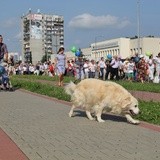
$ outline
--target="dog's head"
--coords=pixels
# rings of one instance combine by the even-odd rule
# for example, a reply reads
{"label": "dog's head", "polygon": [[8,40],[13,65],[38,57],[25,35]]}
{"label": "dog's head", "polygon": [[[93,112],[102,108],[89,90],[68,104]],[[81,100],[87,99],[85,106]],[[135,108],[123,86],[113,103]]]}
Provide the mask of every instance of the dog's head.
{"label": "dog's head", "polygon": [[124,103],[123,108],[124,112],[134,116],[134,115],[138,115],[140,111],[138,106],[139,106],[137,99],[133,97],[129,97],[125,99],[125,105]]}

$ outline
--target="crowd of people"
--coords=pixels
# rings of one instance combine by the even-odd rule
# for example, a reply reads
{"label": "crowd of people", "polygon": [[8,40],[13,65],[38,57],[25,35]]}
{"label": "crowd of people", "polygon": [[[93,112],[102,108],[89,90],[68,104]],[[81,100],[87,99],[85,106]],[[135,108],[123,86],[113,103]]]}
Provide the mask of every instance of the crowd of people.
{"label": "crowd of people", "polygon": [[62,49],[58,55],[57,53],[56,59],[53,63],[49,61],[43,63],[39,62],[35,65],[26,63],[15,64],[14,67],[10,62],[9,73],[12,74],[19,74],[17,75],[23,74],[23,75],[27,74],[44,75],[53,76],[57,75],[59,76],[59,80],[58,84],[59,86],[63,86],[63,75],[65,75],[75,77],[75,81],[77,80],[81,80],[87,78],[98,78],[104,80],[122,80],[142,82],[142,83],[147,82],[153,82],[157,77],[157,83],[159,82],[160,78],[160,53],[155,57],[154,58],[152,54],[147,58],[146,59],[144,55],[140,55],[136,54],[135,56],[122,60],[119,56],[114,56],[113,58],[109,59],[102,57],[99,61],[91,60],[86,59],[82,57],[77,57],[76,59],[66,60],[66,58],[65,53],[60,53],[65,51]]}
{"label": "crowd of people", "polygon": [[[160,79],[160,53],[155,57],[154,58],[152,54],[148,57],[143,56],[145,55],[140,55],[136,54],[135,56],[129,58],[123,59],[122,60],[119,56],[115,56],[112,58],[108,59],[103,57],[97,62],[93,60],[91,60],[83,59],[82,57],[78,57],[78,59],[74,61],[75,60],[68,61],[67,74],[70,75],[75,76],[76,79],[93,78],[99,78],[103,80],[122,80],[135,81],[144,83],[145,81],[158,83]],[[155,81],[157,78],[156,82]]]}
{"label": "crowd of people", "polygon": [[12,74],[21,75],[26,75],[26,74],[30,75],[34,74],[35,75],[42,75],[53,76],[58,75],[59,79],[58,80],[58,86],[63,86],[64,75],[71,76],[75,78],[75,82],[86,78],[98,78],[104,80],[123,80],[140,82],[144,83],[145,82],[149,82],[160,83],[160,53],[155,57],[151,54],[147,56],[136,54],[134,56],[123,59],[119,56],[115,56],[107,58],[101,57],[99,61],[91,60],[87,59],[82,56],[78,56],[74,59],[67,60],[67,57],[64,52],[64,48],[60,47],[53,63],[50,61],[42,63],[40,61],[35,65],[31,63],[14,63],[14,59],[13,56],[8,57],[8,52],[6,44],[2,43],[3,38],[1,34],[0,36],[0,63],[1,65],[4,61],[8,63],[5,67],[9,75],[14,75]]}

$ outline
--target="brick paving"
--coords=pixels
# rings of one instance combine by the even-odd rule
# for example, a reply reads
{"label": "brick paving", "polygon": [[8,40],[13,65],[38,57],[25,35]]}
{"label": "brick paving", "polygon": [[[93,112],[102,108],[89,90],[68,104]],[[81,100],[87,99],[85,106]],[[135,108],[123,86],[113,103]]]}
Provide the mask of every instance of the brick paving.
{"label": "brick paving", "polygon": [[149,101],[160,102],[160,93],[147,92],[143,91],[130,91],[131,94],[138,99],[146,101]]}
{"label": "brick paving", "polygon": [[0,160],[28,160],[28,158],[26,156],[18,147],[2,129],[0,127]]}
{"label": "brick paving", "polygon": [[[76,110],[75,117],[71,118],[68,117],[68,113],[70,109],[70,102],[59,101],[55,99],[21,90],[17,90],[14,92],[0,92],[0,126],[4,134],[0,138],[6,136],[12,141],[12,145],[7,145],[4,152],[0,147],[0,155],[5,152],[6,153],[6,157],[0,158],[0,160],[19,160],[17,154],[19,153],[23,154],[20,160],[26,160],[27,158],[30,160],[107,160],[160,160],[160,152],[159,148],[160,144],[160,127],[158,126],[142,122],[141,125],[134,125],[128,124],[124,118],[111,115],[103,115],[103,118],[107,121],[104,123],[99,123],[95,121],[89,121],[82,110]],[[18,153],[9,158],[7,158],[8,153],[14,150]]]}

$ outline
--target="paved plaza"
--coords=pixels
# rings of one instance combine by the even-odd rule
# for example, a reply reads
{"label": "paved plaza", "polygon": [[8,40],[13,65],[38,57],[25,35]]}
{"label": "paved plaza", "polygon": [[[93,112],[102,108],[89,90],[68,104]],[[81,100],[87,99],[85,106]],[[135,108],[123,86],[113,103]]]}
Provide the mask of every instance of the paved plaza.
{"label": "paved plaza", "polygon": [[22,90],[17,90],[14,92],[0,92],[0,139],[8,139],[0,142],[0,160],[77,160],[160,160],[160,127],[141,122],[143,123],[140,125],[132,125],[127,123],[124,118],[112,116],[113,115],[103,115],[103,118],[107,121],[104,123],[99,123],[95,121],[91,121],[87,119],[83,111],[79,110],[75,110],[75,116],[71,118],[68,117],[68,113],[70,109],[70,103],[56,100],[48,97],[35,94]]}

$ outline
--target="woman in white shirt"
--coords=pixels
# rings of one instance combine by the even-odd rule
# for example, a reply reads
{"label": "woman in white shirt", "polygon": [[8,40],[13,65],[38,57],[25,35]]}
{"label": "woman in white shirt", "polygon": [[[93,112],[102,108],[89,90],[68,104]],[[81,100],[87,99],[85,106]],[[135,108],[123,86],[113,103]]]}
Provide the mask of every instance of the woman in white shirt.
{"label": "woman in white shirt", "polygon": [[160,81],[160,53],[157,54],[159,55],[155,58],[156,68],[156,75],[159,79]]}
{"label": "woman in white shirt", "polygon": [[106,66],[104,59],[104,57],[101,57],[101,59],[98,64],[99,71],[100,75],[99,75],[101,79],[104,79],[104,77]]}
{"label": "woman in white shirt", "polygon": [[87,60],[86,59],[83,66],[85,78],[88,78],[89,76],[89,61]]}
{"label": "woman in white shirt", "polygon": [[153,55],[152,55],[150,56],[149,57],[149,58],[147,62],[148,63],[149,71],[149,80],[152,81],[153,81],[154,77],[155,64],[154,63]]}

